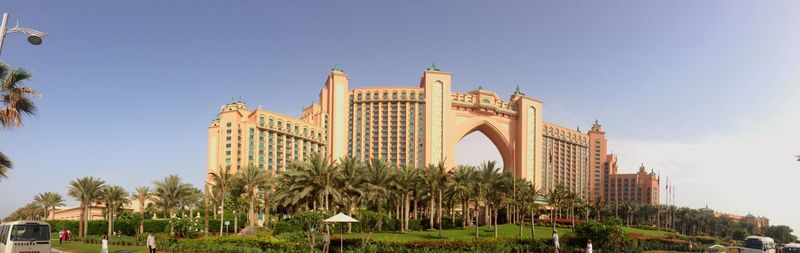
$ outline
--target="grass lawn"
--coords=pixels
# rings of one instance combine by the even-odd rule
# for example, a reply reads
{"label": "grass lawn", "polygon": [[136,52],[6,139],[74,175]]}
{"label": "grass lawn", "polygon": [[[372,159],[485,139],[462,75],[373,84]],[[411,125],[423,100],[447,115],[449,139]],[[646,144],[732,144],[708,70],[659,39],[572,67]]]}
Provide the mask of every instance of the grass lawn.
{"label": "grass lawn", "polygon": [[[58,240],[52,240],[52,247],[60,250],[65,252],[74,253],[95,253],[100,252],[101,246],[100,244],[87,244],[73,241],[60,244],[58,244]],[[143,246],[122,246],[110,245],[109,252],[111,253],[115,252],[119,250],[129,250],[136,253],[145,253],[149,252],[147,248]]]}
{"label": "grass lawn", "polygon": [[[471,229],[455,229],[443,230],[441,234],[443,238],[439,237],[440,232],[436,231],[412,231],[407,233],[393,232],[388,232],[372,233],[370,239],[390,241],[408,241],[432,239],[445,239],[449,240],[464,239],[474,239],[475,235],[475,231],[472,227]],[[498,225],[498,236],[503,237],[516,238],[519,234],[519,226],[510,224]],[[552,227],[536,226],[536,238],[552,238]],[[488,226],[483,226],[479,228],[480,238],[494,238],[494,231]],[[344,238],[367,238],[367,233],[355,233],[353,234],[346,234]],[[530,238],[530,225],[524,227],[522,236],[525,238]],[[558,229],[560,235],[563,235],[572,233],[571,229],[565,228]],[[338,237],[338,234],[333,235]]]}
{"label": "grass lawn", "polygon": [[[443,230],[441,233],[437,231],[412,231],[407,233],[393,232],[386,232],[372,233],[370,238],[375,240],[396,241],[408,241],[434,239],[444,239],[448,240],[467,239],[473,239],[475,236],[475,231],[472,227],[471,229],[455,229]],[[638,234],[655,237],[662,237],[672,233],[667,232],[641,229],[626,227],[622,227],[624,232],[630,234]],[[516,238],[519,234],[519,226],[510,224],[499,225],[498,237]],[[536,238],[545,239],[552,237],[552,227],[536,226]],[[488,226],[483,226],[479,228],[480,238],[493,238],[494,234],[493,229]],[[367,233],[344,234],[344,238],[367,238]],[[558,228],[559,234],[562,236],[573,233],[570,228]],[[522,238],[530,238],[530,225],[524,226]],[[335,234],[340,231],[334,231]],[[338,237],[338,234],[333,235]]]}
{"label": "grass lawn", "polygon": [[663,237],[670,234],[674,234],[674,233],[662,231],[650,230],[627,227],[625,227],[623,225],[622,229],[625,233],[630,234],[638,234],[646,236],[657,237]]}

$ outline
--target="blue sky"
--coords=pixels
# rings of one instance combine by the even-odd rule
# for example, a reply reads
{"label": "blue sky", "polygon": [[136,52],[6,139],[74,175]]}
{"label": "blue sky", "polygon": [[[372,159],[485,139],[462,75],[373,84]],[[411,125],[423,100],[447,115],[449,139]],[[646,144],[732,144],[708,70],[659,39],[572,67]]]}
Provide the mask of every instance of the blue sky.
{"label": "blue sky", "polygon": [[[14,66],[24,66],[36,75],[29,84],[41,92],[39,116],[27,119],[24,130],[2,130],[0,149],[16,162],[9,179],[0,181],[4,204],[0,208],[0,218],[31,200],[34,193],[48,191],[65,192],[68,181],[89,174],[132,189],[175,172],[199,187],[206,169],[206,127],[221,105],[240,95],[249,105],[297,116],[302,106],[316,100],[328,70],[336,63],[351,76],[351,86],[416,85],[423,70],[434,60],[441,69],[453,72],[454,91],[467,91],[481,85],[506,97],[518,84],[527,95],[543,100],[545,120],[565,126],[586,128],[598,118],[608,133],[610,149],[619,154],[624,171],[633,171],[640,162],[672,177],[686,194],[679,197],[685,206],[706,206],[726,212],[761,214],[800,230],[800,220],[790,210],[752,204],[756,198],[775,203],[794,197],[791,178],[800,178],[800,164],[791,159],[800,152],[800,47],[800,1],[508,1],[504,2],[442,1],[405,1],[393,3],[366,1],[33,1],[11,0],[0,6],[0,11],[11,13],[11,21],[51,33],[42,46],[30,46],[18,33],[7,36],[0,59]],[[458,161],[471,162],[469,154],[488,144],[482,137],[469,136],[459,148]],[[740,185],[726,190],[724,181]],[[471,156],[476,160],[494,156]]]}

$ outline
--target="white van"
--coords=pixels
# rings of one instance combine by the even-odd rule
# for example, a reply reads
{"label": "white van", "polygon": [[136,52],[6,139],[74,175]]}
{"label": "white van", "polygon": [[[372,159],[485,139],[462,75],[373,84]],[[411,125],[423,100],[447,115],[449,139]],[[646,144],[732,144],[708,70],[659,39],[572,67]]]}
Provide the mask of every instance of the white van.
{"label": "white van", "polygon": [[776,245],[773,239],[768,237],[750,236],[744,240],[742,246],[743,248],[741,252],[744,253],[776,253]]}
{"label": "white van", "polygon": [[796,243],[791,243],[784,245],[784,246],[781,251],[781,253],[800,253],[800,244]]}
{"label": "white van", "polygon": [[17,221],[0,224],[0,253],[51,253],[50,236],[50,227],[48,223],[37,221]]}

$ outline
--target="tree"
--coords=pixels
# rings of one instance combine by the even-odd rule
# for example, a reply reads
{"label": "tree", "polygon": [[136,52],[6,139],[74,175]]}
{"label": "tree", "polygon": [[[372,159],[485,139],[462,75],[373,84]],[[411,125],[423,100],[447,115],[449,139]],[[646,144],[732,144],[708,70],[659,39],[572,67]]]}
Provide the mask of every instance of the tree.
{"label": "tree", "polygon": [[64,201],[63,197],[59,194],[55,192],[46,192],[44,193],[40,193],[34,197],[34,201],[39,204],[44,208],[45,214],[45,219],[50,216],[51,213],[54,220],[55,215],[55,208],[57,207],[64,206]]}
{"label": "tree", "polygon": [[81,210],[80,212],[79,231],[79,236],[86,236],[87,228],[88,228],[86,220],[89,213],[89,209],[93,203],[101,197],[102,188],[105,183],[106,182],[98,178],[90,177],[83,177],[69,182],[68,195],[79,201]]}
{"label": "tree", "polygon": [[7,178],[7,172],[9,169],[13,168],[13,164],[11,160],[4,154],[0,152],[0,179],[5,178]]}
{"label": "tree", "polygon": [[212,186],[213,190],[219,198],[220,202],[221,210],[221,215],[220,223],[219,236],[222,236],[223,231],[225,203],[225,197],[228,189],[231,187],[235,180],[234,175],[230,171],[231,167],[232,166],[228,165],[223,167],[221,165],[217,171],[209,173],[209,180],[208,184]]}
{"label": "tree", "polygon": [[469,216],[468,205],[469,200],[473,192],[476,174],[475,168],[471,166],[459,165],[452,175],[452,179],[448,185],[449,192],[460,201],[462,212],[462,227],[466,228],[468,225]]}
{"label": "tree", "polygon": [[[431,164],[424,168],[421,174],[423,180],[427,183],[430,190],[430,205],[429,220],[430,230],[434,230],[434,221],[435,219],[441,228],[441,189],[446,181],[447,179],[447,173],[443,161],[436,165]],[[437,195],[439,200],[438,211],[436,205]],[[434,217],[435,213],[437,217]]]}
{"label": "tree", "polygon": [[367,165],[365,179],[365,187],[366,199],[371,200],[371,204],[377,211],[379,213],[383,210],[383,206],[387,203],[391,191],[397,188],[393,170],[390,170],[385,161],[378,159],[374,159]]}
{"label": "tree", "polygon": [[[484,201],[487,195],[498,179],[500,175],[500,168],[496,168],[496,161],[485,161],[480,166],[477,172],[473,192],[475,197],[474,202],[476,211],[475,214],[476,220],[475,237],[479,238],[478,218],[480,214],[480,202]],[[489,206],[485,205],[487,215],[489,212]]]}
{"label": "tree", "polygon": [[[20,128],[22,125],[22,120],[23,116],[32,116],[36,114],[37,108],[29,96],[37,96],[40,94],[35,90],[22,84],[23,82],[30,79],[32,75],[22,68],[18,68],[11,71],[9,66],[0,61],[0,97],[2,97],[2,106],[0,106],[0,126],[7,128]],[[7,156],[0,152],[0,179],[7,177],[7,171],[13,167],[13,164]]]}
{"label": "tree", "polygon": [[513,176],[511,173],[501,173],[503,174],[494,173],[495,175],[488,179],[492,186],[488,188],[487,197],[487,203],[491,205],[490,212],[490,225],[493,221],[494,229],[494,237],[498,238],[498,214],[501,207],[507,204],[510,194],[512,184]]}
{"label": "tree", "polygon": [[[348,215],[352,216],[359,199],[365,195],[364,190],[364,168],[357,159],[351,156],[340,158],[339,167],[339,172],[340,176],[337,181],[337,187],[341,192],[343,201]],[[351,232],[352,226],[349,222],[348,225],[348,233]]]}
{"label": "tree", "polygon": [[271,174],[251,164],[238,172],[238,176],[239,180],[244,187],[245,193],[249,198],[248,202],[249,206],[248,213],[248,218],[250,226],[254,226],[257,219],[255,211],[255,206],[256,196],[261,192],[266,192],[264,189],[270,185],[272,180]]}
{"label": "tree", "polygon": [[185,198],[192,196],[192,190],[194,187],[187,183],[183,183],[180,177],[174,174],[172,174],[159,181],[154,181],[154,195],[156,198],[155,204],[171,217],[175,215],[176,209],[182,207],[181,203],[183,202]]}
{"label": "tree", "polygon": [[773,238],[780,243],[788,243],[795,242],[798,238],[792,233],[794,232],[789,226],[783,225],[777,226],[770,226],[764,229],[764,234],[769,237]]}
{"label": "tree", "polygon": [[153,196],[153,193],[148,186],[141,186],[137,187],[133,195],[133,197],[137,199],[139,204],[140,221],[139,228],[139,233],[144,233],[144,227],[143,229],[144,224],[145,214],[145,204],[147,200],[152,200]]}
{"label": "tree", "polygon": [[402,207],[401,226],[401,231],[406,233],[409,229],[408,226],[409,222],[410,202],[410,193],[416,188],[416,183],[420,178],[419,174],[419,170],[415,168],[407,166],[401,166],[396,176],[397,180],[397,189],[401,196]]}
{"label": "tree", "polygon": [[561,212],[561,208],[564,203],[566,193],[566,189],[561,185],[559,185],[554,188],[549,190],[547,194],[547,200],[551,207],[550,210],[550,221],[551,219],[553,229],[555,230],[556,219],[555,215],[557,209],[559,214]]}
{"label": "tree", "polygon": [[116,216],[116,211],[118,207],[129,202],[128,193],[120,186],[112,185],[108,185],[102,188],[101,198],[106,204],[108,220],[108,235],[111,235],[113,231],[114,223]]}

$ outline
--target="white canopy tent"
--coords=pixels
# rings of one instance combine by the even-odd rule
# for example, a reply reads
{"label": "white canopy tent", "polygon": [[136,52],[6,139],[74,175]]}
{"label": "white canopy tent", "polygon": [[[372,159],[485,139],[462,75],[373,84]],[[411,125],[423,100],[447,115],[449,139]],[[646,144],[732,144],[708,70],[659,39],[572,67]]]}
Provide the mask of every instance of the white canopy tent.
{"label": "white canopy tent", "polygon": [[[359,222],[359,221],[351,217],[340,212],[340,213],[337,214],[325,220],[324,221],[324,222],[329,223],[355,223]],[[343,232],[341,237],[340,238],[340,252],[344,252],[343,249],[343,244],[344,226],[343,228]]]}

